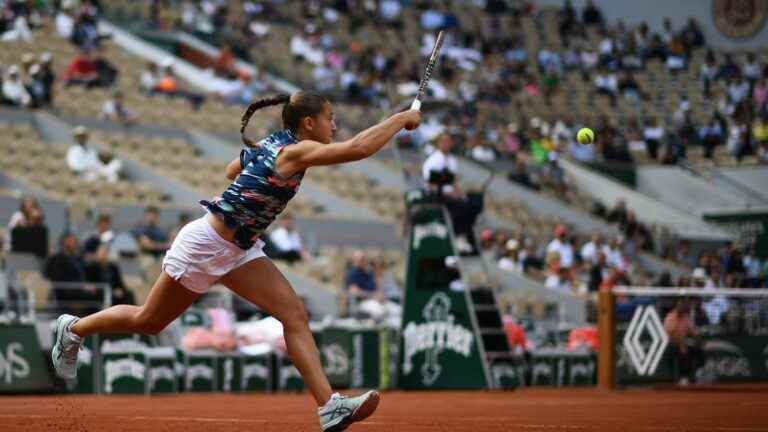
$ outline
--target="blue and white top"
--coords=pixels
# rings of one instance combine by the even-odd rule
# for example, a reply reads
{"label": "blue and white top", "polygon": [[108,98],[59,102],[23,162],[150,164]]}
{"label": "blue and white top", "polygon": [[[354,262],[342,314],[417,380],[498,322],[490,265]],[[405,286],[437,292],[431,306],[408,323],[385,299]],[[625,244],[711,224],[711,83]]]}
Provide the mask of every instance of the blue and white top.
{"label": "blue and white top", "polygon": [[282,177],[276,170],[275,164],[277,156],[284,147],[298,142],[290,130],[281,130],[270,135],[258,142],[255,147],[243,149],[240,155],[241,172],[220,197],[210,201],[203,200],[199,202],[212,213],[222,219],[229,228],[235,230],[234,243],[242,249],[250,249],[259,237],[284,209],[289,201],[295,196],[304,175],[304,170],[288,178]]}

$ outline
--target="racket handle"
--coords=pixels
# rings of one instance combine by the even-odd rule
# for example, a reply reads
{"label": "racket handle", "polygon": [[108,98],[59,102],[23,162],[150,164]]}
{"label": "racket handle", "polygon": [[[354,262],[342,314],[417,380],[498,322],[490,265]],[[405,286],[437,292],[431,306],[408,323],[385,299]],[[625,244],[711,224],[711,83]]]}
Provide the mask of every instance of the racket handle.
{"label": "racket handle", "polygon": [[413,110],[420,110],[421,105],[421,101],[419,99],[415,99],[411,105],[410,109]]}

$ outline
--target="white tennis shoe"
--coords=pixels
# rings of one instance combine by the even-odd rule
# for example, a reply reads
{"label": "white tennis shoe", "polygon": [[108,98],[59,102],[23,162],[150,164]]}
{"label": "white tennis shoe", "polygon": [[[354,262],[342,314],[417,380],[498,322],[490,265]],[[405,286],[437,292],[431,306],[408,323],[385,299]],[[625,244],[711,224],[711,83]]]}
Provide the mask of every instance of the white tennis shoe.
{"label": "white tennis shoe", "polygon": [[349,397],[343,396],[338,393],[334,393],[326,404],[322,407],[318,408],[318,412],[321,429],[324,432],[335,432],[345,430],[348,426],[354,422],[362,421],[373,413],[377,407],[380,399],[379,392],[372,390],[356,397]]}
{"label": "white tennis shoe", "polygon": [[83,339],[76,335],[70,330],[70,326],[80,319],[72,315],[63,314],[58,318],[55,325],[54,340],[54,345],[51,353],[53,365],[58,376],[64,379],[70,380],[75,378],[77,373],[77,363],[79,350]]}

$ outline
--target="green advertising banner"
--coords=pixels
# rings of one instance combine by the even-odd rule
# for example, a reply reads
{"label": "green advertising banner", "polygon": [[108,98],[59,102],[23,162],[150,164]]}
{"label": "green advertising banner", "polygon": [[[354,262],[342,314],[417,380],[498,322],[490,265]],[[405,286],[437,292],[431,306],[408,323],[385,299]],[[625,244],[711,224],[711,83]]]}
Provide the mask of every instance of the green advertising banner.
{"label": "green advertising banner", "polygon": [[332,386],[336,388],[381,388],[381,370],[382,366],[380,349],[382,345],[379,337],[386,337],[386,331],[375,328],[360,328],[328,327],[323,332],[319,348],[323,362],[325,372]]}
{"label": "green advertising banner", "polygon": [[720,225],[724,228],[737,233],[738,237],[738,243],[741,245],[755,245],[757,255],[762,258],[768,257],[768,211],[756,211],[744,210],[737,213],[710,213],[704,215],[704,221],[711,222]]}
{"label": "green advertising banner", "polygon": [[[616,383],[621,386],[671,382],[676,378],[676,360],[673,355],[669,339],[664,330],[661,319],[653,305],[637,307],[631,321],[618,324],[616,330]],[[768,381],[768,335],[753,335],[715,334],[711,332],[698,337],[695,344],[702,350],[704,358],[699,373],[718,382],[759,382]]]}
{"label": "green advertising banner", "polygon": [[450,290],[451,284],[461,278],[457,270],[446,267],[446,257],[455,256],[450,225],[442,205],[417,205],[409,209],[410,221],[409,250],[400,345],[398,386],[407,389],[472,388],[485,388],[489,386],[483,361],[480,354],[479,340],[467,303],[467,292]]}
{"label": "green advertising banner", "polygon": [[0,393],[44,392],[53,390],[53,384],[47,363],[51,361],[42,353],[34,325],[11,324],[13,325],[0,325]]}

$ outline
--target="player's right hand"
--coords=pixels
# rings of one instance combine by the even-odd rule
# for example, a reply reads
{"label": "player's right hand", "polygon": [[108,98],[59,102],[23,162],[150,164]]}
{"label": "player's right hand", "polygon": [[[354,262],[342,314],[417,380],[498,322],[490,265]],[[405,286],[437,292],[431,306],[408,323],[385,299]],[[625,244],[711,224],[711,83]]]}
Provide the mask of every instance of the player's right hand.
{"label": "player's right hand", "polygon": [[421,120],[421,112],[418,110],[408,110],[401,113],[404,123],[404,128],[407,130],[413,130],[417,128],[420,124]]}

